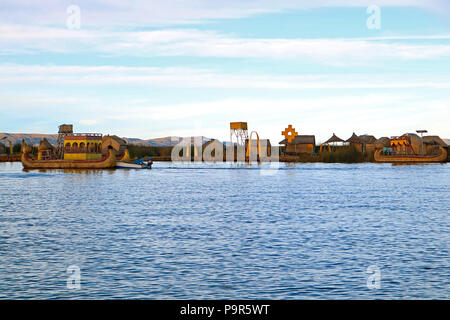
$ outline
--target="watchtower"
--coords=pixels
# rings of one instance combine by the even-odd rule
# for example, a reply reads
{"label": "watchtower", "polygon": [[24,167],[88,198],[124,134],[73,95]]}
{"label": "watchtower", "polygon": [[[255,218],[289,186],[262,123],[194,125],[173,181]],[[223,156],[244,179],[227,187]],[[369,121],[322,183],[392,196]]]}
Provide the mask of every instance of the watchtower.
{"label": "watchtower", "polygon": [[63,159],[64,153],[64,140],[65,136],[72,134],[73,134],[73,125],[71,124],[64,124],[59,126],[58,136],[57,140],[56,149],[56,158],[59,159]]}
{"label": "watchtower", "polygon": [[230,122],[230,143],[233,144],[233,136],[235,136],[237,145],[244,146],[249,137],[248,134],[248,129],[247,122]]}

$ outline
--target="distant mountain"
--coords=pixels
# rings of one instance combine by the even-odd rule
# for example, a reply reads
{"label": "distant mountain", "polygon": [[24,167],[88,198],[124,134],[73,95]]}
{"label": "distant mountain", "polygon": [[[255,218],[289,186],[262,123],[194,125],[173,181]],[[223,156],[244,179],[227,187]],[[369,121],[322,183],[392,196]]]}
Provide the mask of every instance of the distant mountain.
{"label": "distant mountain", "polygon": [[[166,146],[173,146],[177,144],[183,139],[182,137],[174,136],[168,136],[170,137],[157,138],[145,140],[141,139],[133,138],[122,138],[129,144],[145,146],[157,146],[161,147]],[[196,136],[198,137],[193,137],[195,144],[198,140],[202,144],[206,143],[206,142],[211,140],[212,139],[202,136]]]}
{"label": "distant mountain", "polygon": [[[14,144],[21,144],[23,138],[26,142],[28,144],[35,145],[39,145],[40,141],[45,138],[51,143],[51,144],[56,145],[57,139],[57,134],[32,134],[12,133],[0,133],[0,139],[4,137],[5,137],[9,140]],[[6,143],[7,144],[8,142],[2,139],[2,143]]]}
{"label": "distant mountain", "polygon": [[[20,144],[24,138],[27,144],[38,145],[42,139],[46,138],[51,144],[56,145],[57,139],[57,134],[43,134],[9,133],[0,133],[0,139],[6,137],[14,144]],[[168,137],[158,138],[145,140],[137,138],[122,138],[129,144],[133,145],[162,147],[167,146],[173,146],[177,144],[182,138],[177,136],[170,136]],[[194,137],[195,141],[202,141],[202,144],[212,139],[201,136],[197,136],[199,137]],[[8,143],[3,140],[2,143]]]}
{"label": "distant mountain", "polygon": [[450,139],[443,139],[446,144],[450,146]]}

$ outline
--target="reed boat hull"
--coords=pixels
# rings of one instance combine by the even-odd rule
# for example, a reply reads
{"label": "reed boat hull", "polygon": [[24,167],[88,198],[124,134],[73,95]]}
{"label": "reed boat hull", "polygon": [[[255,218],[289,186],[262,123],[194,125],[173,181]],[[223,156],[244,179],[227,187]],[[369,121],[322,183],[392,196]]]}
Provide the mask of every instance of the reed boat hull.
{"label": "reed boat hull", "polygon": [[440,153],[436,155],[427,155],[423,156],[415,155],[383,155],[381,149],[377,150],[374,155],[374,159],[376,162],[389,163],[427,163],[446,162],[447,158],[447,152],[444,148],[440,147]]}
{"label": "reed boat hull", "polygon": [[101,159],[97,160],[35,160],[30,157],[29,153],[22,153],[21,160],[24,168],[27,169],[102,169],[115,168],[116,164],[116,157],[114,149],[110,149],[106,158]]}

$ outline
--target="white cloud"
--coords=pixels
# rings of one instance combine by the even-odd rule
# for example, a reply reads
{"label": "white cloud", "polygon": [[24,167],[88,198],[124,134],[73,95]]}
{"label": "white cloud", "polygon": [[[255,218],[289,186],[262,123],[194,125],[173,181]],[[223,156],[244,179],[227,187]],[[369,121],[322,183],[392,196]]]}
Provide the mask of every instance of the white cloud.
{"label": "white cloud", "polygon": [[[134,26],[175,25],[206,22],[219,19],[241,18],[263,13],[274,12],[296,9],[305,9],[325,7],[367,7],[374,4],[373,0],[281,0],[274,1],[270,0],[191,0],[187,1],[171,0],[148,0],[144,1],[136,0],[123,1],[119,0],[78,0],[74,3],[81,8],[82,26]],[[0,21],[8,23],[16,23],[46,25],[64,25],[67,18],[66,8],[73,3],[64,1],[52,0],[31,1],[27,0],[2,0],[0,7]],[[378,0],[374,2],[379,6],[398,6],[421,7],[436,9],[449,8],[446,0]]]}
{"label": "white cloud", "polygon": [[76,66],[0,65],[0,84],[7,85],[27,85],[40,86],[44,85],[88,87],[97,86],[120,86],[127,85],[148,87],[185,88],[260,89],[278,90],[283,89],[395,89],[420,88],[450,88],[450,76],[428,76],[420,74],[414,75],[392,74],[387,75],[377,74],[344,74],[286,75],[223,73],[214,70],[190,68],[129,67],[117,66]]}
{"label": "white cloud", "polygon": [[241,38],[213,32],[190,29],[177,29],[150,31],[129,32],[121,31],[112,32],[95,30],[72,30],[43,27],[30,27],[7,25],[0,25],[0,51],[4,54],[53,52],[60,53],[90,53],[114,56],[140,56],[144,57],[161,56],[181,56],[241,58],[298,59],[304,59],[325,64],[346,65],[365,64],[392,59],[410,60],[415,59],[432,59],[450,56],[450,43],[407,43],[395,40],[409,40],[423,39],[443,40],[450,39],[449,35],[432,36],[427,38],[422,36],[365,38],[351,39],[283,39]]}

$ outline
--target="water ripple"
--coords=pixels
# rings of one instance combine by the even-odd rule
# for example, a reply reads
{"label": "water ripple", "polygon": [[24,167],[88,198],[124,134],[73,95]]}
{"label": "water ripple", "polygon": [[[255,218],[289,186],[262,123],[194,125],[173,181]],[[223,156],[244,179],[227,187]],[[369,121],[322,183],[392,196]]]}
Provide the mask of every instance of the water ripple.
{"label": "water ripple", "polygon": [[[23,171],[19,163],[11,164],[0,163],[0,298],[47,299],[118,299],[125,298],[148,299],[361,299],[450,298],[450,227],[449,212],[450,170],[448,165],[398,166],[367,164],[282,164],[278,167],[238,164],[187,164],[155,163],[153,170],[62,171]],[[67,266],[79,266],[81,274],[81,289],[67,289]],[[367,288],[367,268],[372,265],[381,270],[381,288],[373,290]]]}

